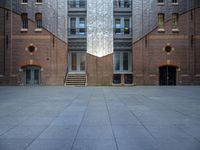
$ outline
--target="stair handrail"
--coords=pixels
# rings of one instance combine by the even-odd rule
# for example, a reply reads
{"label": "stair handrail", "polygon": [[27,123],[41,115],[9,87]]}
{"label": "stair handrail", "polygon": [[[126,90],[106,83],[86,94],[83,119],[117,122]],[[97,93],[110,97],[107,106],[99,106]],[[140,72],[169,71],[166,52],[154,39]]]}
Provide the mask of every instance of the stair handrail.
{"label": "stair handrail", "polygon": [[66,83],[66,81],[68,73],[68,67],[67,65],[66,73],[64,79],[64,86]]}

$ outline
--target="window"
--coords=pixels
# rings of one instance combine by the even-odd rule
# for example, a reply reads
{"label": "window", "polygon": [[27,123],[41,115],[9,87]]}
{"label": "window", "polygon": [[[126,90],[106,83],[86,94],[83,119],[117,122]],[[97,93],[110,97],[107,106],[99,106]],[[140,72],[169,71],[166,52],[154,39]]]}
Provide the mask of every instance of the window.
{"label": "window", "polygon": [[164,3],[164,0],[158,0],[158,3]]}
{"label": "window", "polygon": [[69,28],[70,32],[69,31],[70,35],[85,35],[86,33],[86,22],[84,17],[73,17],[69,19],[70,23],[70,30]]}
{"label": "window", "polygon": [[178,3],[178,0],[172,0],[172,3],[176,3],[174,4]]}
{"label": "window", "polygon": [[36,0],[36,3],[42,3],[42,0]]}
{"label": "window", "polygon": [[131,65],[132,67],[131,63],[132,65],[131,60],[131,52],[115,52],[114,55],[114,71],[117,72],[131,72]]}
{"label": "window", "polygon": [[35,47],[33,46],[29,46],[28,49],[29,52],[31,53],[35,52]]}
{"label": "window", "polygon": [[21,16],[21,25],[22,29],[28,29],[28,17],[27,13],[22,13]]}
{"label": "window", "polygon": [[165,48],[165,52],[170,53],[172,51],[172,47],[170,46],[166,46]]}
{"label": "window", "polygon": [[22,0],[22,2],[21,0],[22,4],[27,4],[28,2],[28,0]]}
{"label": "window", "polygon": [[179,14],[176,13],[172,14],[172,29],[178,29],[178,15]]}
{"label": "window", "polygon": [[160,29],[164,29],[164,14],[163,13],[159,13],[158,16],[158,28]]}
{"label": "window", "polygon": [[131,8],[131,0],[115,0],[114,2],[115,8]]}
{"label": "window", "polygon": [[69,4],[68,2],[70,8],[85,8],[86,4],[85,0],[69,0]]}
{"label": "window", "polygon": [[38,29],[42,28],[42,14],[40,13],[36,13],[35,16],[36,24],[36,28],[40,28]]}
{"label": "window", "polygon": [[120,17],[122,18],[116,18],[115,21],[115,26],[114,24],[115,30],[115,34],[123,34],[127,35],[130,34],[130,29],[131,23],[130,22],[130,18],[126,18]]}
{"label": "window", "polygon": [[121,74],[114,74],[113,77],[113,83],[116,84],[120,84],[121,82]]}

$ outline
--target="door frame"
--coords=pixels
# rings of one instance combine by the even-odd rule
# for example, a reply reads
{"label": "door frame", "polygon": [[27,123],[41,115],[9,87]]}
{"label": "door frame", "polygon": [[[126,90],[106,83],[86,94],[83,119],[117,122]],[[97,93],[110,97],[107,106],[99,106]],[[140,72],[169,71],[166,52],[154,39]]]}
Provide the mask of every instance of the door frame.
{"label": "door frame", "polygon": [[[29,66],[24,66],[22,67],[23,73],[23,84],[29,86],[34,86],[42,84],[41,83],[41,67],[39,66],[31,65],[27,65]],[[26,70],[27,70],[30,69],[31,70],[30,74],[31,78],[32,81],[34,77],[35,79],[35,70],[36,70],[40,71],[38,72],[39,74],[38,84],[33,84],[35,83],[31,84],[27,84],[26,72],[27,74]]]}
{"label": "door frame", "polygon": [[[177,85],[178,77],[178,67],[174,65],[161,65],[163,66],[159,66],[158,71],[158,81],[160,86],[170,86],[169,81],[169,79],[167,79],[167,84],[165,85],[166,84],[161,84],[161,80],[160,75],[161,77],[161,73],[160,69],[165,67],[168,68],[166,67],[170,67],[174,69],[175,69],[175,84],[171,85],[172,86],[176,86]],[[168,74],[167,73],[167,78],[169,78]]]}
{"label": "door frame", "polygon": [[[86,52],[84,51],[69,51],[68,56],[68,73],[71,74],[75,73],[78,74],[85,74],[86,72]],[[77,61],[76,59],[77,63],[76,61],[77,65],[77,69],[76,70],[72,70],[72,56],[71,58],[72,54],[72,53],[76,53]],[[81,53],[85,54],[85,70],[81,70]]]}

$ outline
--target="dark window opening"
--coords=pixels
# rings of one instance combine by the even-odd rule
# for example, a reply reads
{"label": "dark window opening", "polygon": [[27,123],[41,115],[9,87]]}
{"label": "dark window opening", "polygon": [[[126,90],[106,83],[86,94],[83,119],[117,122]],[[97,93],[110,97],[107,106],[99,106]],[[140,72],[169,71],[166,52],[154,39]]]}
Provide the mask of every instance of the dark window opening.
{"label": "dark window opening", "polygon": [[113,77],[113,83],[116,84],[121,84],[121,74],[114,74]]}
{"label": "dark window opening", "polygon": [[133,78],[132,74],[125,74],[124,76],[124,80],[125,84],[132,84],[133,82]]}

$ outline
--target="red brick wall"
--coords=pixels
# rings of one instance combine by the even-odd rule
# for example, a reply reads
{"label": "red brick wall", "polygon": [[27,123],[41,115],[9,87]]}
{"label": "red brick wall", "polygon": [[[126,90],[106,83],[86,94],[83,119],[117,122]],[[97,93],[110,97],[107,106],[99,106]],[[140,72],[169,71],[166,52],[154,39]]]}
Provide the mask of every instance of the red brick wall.
{"label": "red brick wall", "polygon": [[[51,33],[44,29],[40,32],[35,32],[35,23],[29,20],[29,27],[27,32],[21,32],[21,17],[18,15],[13,13],[13,19],[12,38],[10,32],[11,31],[10,24],[10,15],[9,20],[6,24],[7,28],[5,30],[9,37],[9,48],[5,51],[7,51],[6,56],[6,75],[0,79],[1,84],[19,84],[21,79],[22,72],[20,72],[21,67],[25,65],[37,65],[41,67],[43,71],[41,73],[41,85],[63,85],[64,77],[66,72],[67,60],[67,44],[53,35]],[[31,45],[36,46],[37,51],[32,54],[26,50]],[[0,65],[2,65],[2,62],[0,62]],[[12,39],[12,44],[11,41],[11,37]],[[2,54],[2,49],[1,52]]]}
{"label": "red brick wall", "polygon": [[[200,72],[200,60],[198,59],[200,55],[199,34],[200,21],[198,15],[200,13],[200,9],[197,9],[186,13],[179,16],[179,33],[172,33],[171,20],[165,23],[165,32],[161,33],[157,31],[157,28],[153,31],[140,40],[134,43],[133,48],[133,66],[134,82],[137,85],[159,85],[159,67],[163,65],[173,65],[178,67],[177,72],[177,84],[200,84],[199,76]],[[169,44],[174,50],[169,54],[168,54],[162,49]],[[193,47],[191,44],[191,38],[193,34]],[[193,14],[193,18],[191,20],[191,13]]]}
{"label": "red brick wall", "polygon": [[108,85],[112,85],[113,67],[113,55],[111,54],[100,58],[98,57],[92,56],[94,55],[87,54],[87,69],[88,81],[88,85],[92,86],[96,85],[100,85],[104,86]]}

